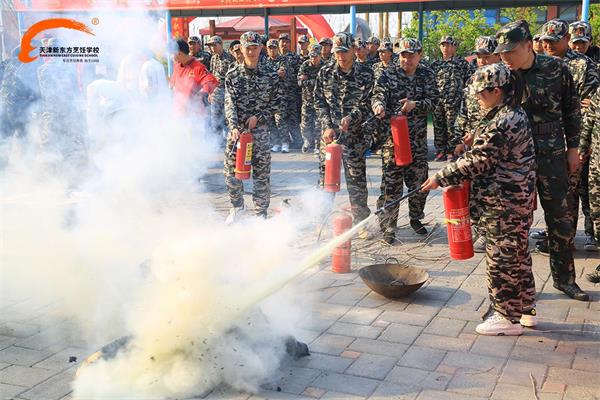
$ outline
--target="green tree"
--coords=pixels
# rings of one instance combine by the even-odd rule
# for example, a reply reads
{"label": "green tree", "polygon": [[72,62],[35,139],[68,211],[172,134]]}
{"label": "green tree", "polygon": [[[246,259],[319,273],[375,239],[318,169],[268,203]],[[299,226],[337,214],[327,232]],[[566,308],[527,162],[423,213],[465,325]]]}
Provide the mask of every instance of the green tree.
{"label": "green tree", "polygon": [[594,41],[596,44],[600,43],[600,42],[598,38],[600,34],[600,5],[591,5],[590,10],[590,17],[589,21],[592,26],[592,31],[594,35]]}
{"label": "green tree", "polygon": [[[477,36],[492,35],[503,25],[499,23],[489,25],[483,10],[451,10],[449,11],[435,11],[428,13],[424,21],[424,34],[423,47],[425,55],[432,59],[441,57],[438,43],[442,36],[451,35],[459,41],[458,55],[469,55],[473,49]],[[500,20],[504,23],[523,18],[529,22],[533,33],[540,28],[539,17],[544,8],[523,7],[519,8],[502,9],[500,13]],[[410,26],[402,32],[404,37],[418,37],[418,14],[414,12]]]}

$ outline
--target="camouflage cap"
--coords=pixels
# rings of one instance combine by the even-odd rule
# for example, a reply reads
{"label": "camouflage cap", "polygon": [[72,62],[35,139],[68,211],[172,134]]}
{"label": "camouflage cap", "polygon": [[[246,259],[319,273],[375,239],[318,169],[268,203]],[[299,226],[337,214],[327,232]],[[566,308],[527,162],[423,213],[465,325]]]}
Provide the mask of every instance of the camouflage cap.
{"label": "camouflage cap", "polygon": [[310,57],[314,57],[320,55],[321,53],[322,46],[318,44],[314,44],[310,46],[309,55]]}
{"label": "camouflage cap", "polygon": [[558,19],[552,19],[544,24],[541,29],[540,41],[541,40],[558,41],[564,38],[568,33],[568,25],[566,21]]}
{"label": "camouflage cap", "polygon": [[210,37],[206,43],[208,44],[206,45],[217,44],[222,44],[223,42],[222,38],[220,36],[216,35],[211,37]]}
{"label": "camouflage cap", "polygon": [[321,38],[319,42],[320,45],[328,45],[332,46],[333,44],[333,42],[331,38],[325,37],[323,38]]}
{"label": "camouflage cap", "polygon": [[380,44],[380,39],[375,36],[371,36],[371,37],[367,39],[367,44],[381,45]]}
{"label": "camouflage cap", "polygon": [[510,82],[511,71],[505,64],[499,63],[495,64],[487,65],[476,70],[476,71],[471,78],[471,83],[468,87],[469,94],[473,96],[483,91],[484,90],[504,86]]}
{"label": "camouflage cap", "polygon": [[278,39],[270,39],[269,41],[268,39],[267,46],[269,48],[278,48]]}
{"label": "camouflage cap", "polygon": [[199,37],[197,36],[190,36],[188,39],[188,43],[200,43],[201,41]]}
{"label": "camouflage cap", "polygon": [[578,33],[583,36],[587,36],[591,41],[592,35],[592,28],[590,24],[588,22],[584,21],[578,21],[571,23],[569,26],[569,33],[573,35],[574,33]]}
{"label": "camouflage cap", "polygon": [[402,38],[404,39],[401,39],[397,42],[398,46],[398,50],[400,53],[404,52],[413,53],[419,52],[422,50],[422,46],[418,39],[410,38]]}
{"label": "camouflage cap", "polygon": [[287,33],[282,33],[278,36],[278,40],[290,40],[290,35]]}
{"label": "camouflage cap", "polygon": [[266,46],[266,42],[267,43],[269,39],[267,34],[262,34],[260,35],[259,36],[260,40],[262,44]]}
{"label": "camouflage cap", "polygon": [[384,38],[381,42],[379,48],[378,47],[378,52],[383,52],[388,51],[393,52],[393,46],[392,42],[390,38]]}
{"label": "camouflage cap", "polygon": [[450,36],[442,36],[440,39],[439,43],[440,45],[444,43],[447,43],[456,46],[458,45],[458,43],[454,37]]}
{"label": "camouflage cap", "polygon": [[309,39],[307,35],[303,34],[298,37],[298,43],[308,43],[309,41]]}
{"label": "camouflage cap", "polygon": [[481,54],[485,55],[493,54],[498,44],[497,39],[493,36],[482,36],[477,38],[475,42],[475,49],[473,54]]}
{"label": "camouflage cap", "polygon": [[533,36],[533,41],[537,42],[539,41],[541,36],[540,34],[537,34]]}
{"label": "camouflage cap", "polygon": [[355,46],[358,47],[366,47],[367,43],[361,38],[356,38],[355,41]]}
{"label": "camouflage cap", "polygon": [[590,38],[584,34],[579,32],[575,33],[572,33],[569,42],[572,43],[583,41],[584,42],[590,42]]}
{"label": "camouflage cap", "polygon": [[494,53],[498,54],[499,53],[508,52],[514,49],[518,44],[532,39],[528,23],[523,20],[518,20],[505,25],[495,34],[498,44]]}
{"label": "camouflage cap", "polygon": [[243,47],[256,46],[261,45],[262,41],[260,35],[255,32],[251,31],[250,31],[243,33],[240,37],[240,42],[242,46]]}
{"label": "camouflage cap", "polygon": [[333,46],[332,52],[344,51],[348,51],[352,48],[355,47],[354,43],[354,39],[352,34],[348,32],[338,32],[333,38]]}

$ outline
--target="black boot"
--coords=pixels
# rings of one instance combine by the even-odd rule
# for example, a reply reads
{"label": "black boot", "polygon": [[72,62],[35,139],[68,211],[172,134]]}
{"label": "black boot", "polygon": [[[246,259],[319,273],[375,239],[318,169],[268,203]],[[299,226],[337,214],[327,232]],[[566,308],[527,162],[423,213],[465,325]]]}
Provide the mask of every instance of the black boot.
{"label": "black boot", "polygon": [[389,231],[383,233],[383,239],[387,244],[392,245],[395,241],[395,232],[391,231]]}
{"label": "black boot", "polygon": [[563,292],[573,299],[581,301],[589,301],[589,295],[579,288],[579,287],[576,283],[570,284],[561,284],[554,282],[553,287]]}
{"label": "black boot", "polygon": [[415,232],[416,233],[423,236],[428,234],[427,230],[423,225],[420,220],[415,219],[411,219],[410,221],[410,225]]}

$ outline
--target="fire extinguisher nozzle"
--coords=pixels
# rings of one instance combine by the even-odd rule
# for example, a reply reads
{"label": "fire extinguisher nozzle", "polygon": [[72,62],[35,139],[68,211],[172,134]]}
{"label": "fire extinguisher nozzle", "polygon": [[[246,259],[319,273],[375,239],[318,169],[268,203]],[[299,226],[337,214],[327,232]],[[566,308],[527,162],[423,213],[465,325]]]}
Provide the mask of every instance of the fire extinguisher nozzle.
{"label": "fire extinguisher nozzle", "polygon": [[419,187],[417,188],[412,190],[407,193],[401,197],[388,203],[383,205],[382,207],[375,211],[375,214],[379,215],[385,212],[386,209],[399,203],[414,195],[420,191],[422,189]]}

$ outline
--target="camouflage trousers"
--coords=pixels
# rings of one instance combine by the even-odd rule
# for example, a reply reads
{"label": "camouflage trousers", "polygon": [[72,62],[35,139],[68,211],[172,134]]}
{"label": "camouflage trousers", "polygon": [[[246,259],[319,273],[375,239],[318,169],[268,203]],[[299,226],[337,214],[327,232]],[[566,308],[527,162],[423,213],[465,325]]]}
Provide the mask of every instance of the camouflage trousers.
{"label": "camouflage trousers", "polygon": [[311,148],[318,146],[318,142],[320,134],[321,128],[317,118],[315,109],[313,104],[307,102],[303,102],[302,106],[301,119],[300,129],[304,144],[309,146]]}
{"label": "camouflage trousers", "polygon": [[473,228],[478,235],[484,235],[482,228],[479,226],[481,217],[483,211],[481,206],[482,202],[483,188],[479,186],[478,180],[473,180],[475,181],[471,181],[470,187],[469,198],[469,210],[470,214],[471,224]]}
{"label": "camouflage trousers", "polygon": [[[271,191],[270,182],[271,158],[269,137],[266,126],[260,126],[252,131],[253,137],[252,168],[253,190],[253,200],[255,208],[257,214],[266,214],[269,208]],[[244,204],[244,191],[243,182],[235,177],[235,166],[236,160],[235,151],[231,152],[236,142],[228,138],[225,148],[224,171],[225,181],[232,206],[241,208]]]}
{"label": "camouflage trousers", "polygon": [[589,164],[589,191],[590,215],[594,228],[597,241],[600,242],[600,143],[598,143],[595,149],[593,149]]}
{"label": "camouflage trousers", "polygon": [[569,189],[569,179],[565,151],[560,151],[553,154],[536,154],[537,172],[537,191],[543,210],[548,233],[550,267],[552,276],[555,282],[561,284],[571,284],[575,282],[575,271],[573,255],[571,248],[571,244],[575,233],[570,205],[572,201],[569,197],[573,194]]}
{"label": "camouflage trousers", "polygon": [[[428,164],[426,160],[415,159],[410,165],[404,167],[400,167],[395,164],[393,143],[390,136],[382,148],[382,169],[381,194],[377,201],[377,207],[378,209],[402,196],[404,184],[410,191],[419,187],[428,177]],[[424,218],[424,209],[428,192],[418,192],[408,199],[409,219],[419,220]],[[380,226],[383,232],[395,232],[397,225],[399,210],[399,203],[387,208],[379,217]]]}
{"label": "camouflage trousers", "polygon": [[[579,212],[579,205],[581,201],[581,209],[584,215],[584,233],[594,236],[594,227],[590,215],[589,182],[589,158],[587,161],[583,162],[580,170],[575,173],[569,173],[569,186],[571,195],[569,197],[571,201],[570,209],[573,219],[573,225],[575,232],[577,231]],[[574,236],[572,242],[574,245]]]}
{"label": "camouflage trousers", "polygon": [[210,124],[213,131],[216,134],[220,137],[224,134],[226,129],[225,125],[224,102],[224,92],[220,86],[213,93],[213,101],[210,106]]}
{"label": "camouflage trousers", "polygon": [[490,307],[513,321],[518,321],[521,315],[535,307],[535,284],[532,269],[532,261],[528,246],[528,235],[532,220],[532,214],[526,216],[508,213],[504,216],[498,217],[481,216],[481,230],[486,238],[486,254],[488,293],[490,302]]}
{"label": "camouflage trousers", "polygon": [[433,114],[434,136],[434,144],[436,151],[446,154],[454,151],[450,147],[450,142],[452,138],[453,128],[459,112],[460,110],[460,103],[456,103],[440,101],[436,106]]}
{"label": "camouflage trousers", "polygon": [[[370,215],[370,210],[368,206],[368,196],[366,172],[366,158],[364,154],[368,147],[365,143],[348,141],[351,142],[343,145],[343,149],[342,162],[345,175],[345,179],[352,211],[354,223],[358,223]],[[319,164],[320,170],[319,183],[319,187],[323,187],[324,183],[325,169],[325,148],[327,145],[321,137],[319,145]]]}

